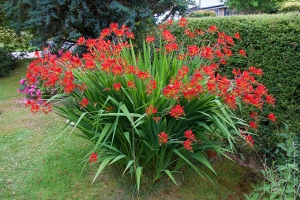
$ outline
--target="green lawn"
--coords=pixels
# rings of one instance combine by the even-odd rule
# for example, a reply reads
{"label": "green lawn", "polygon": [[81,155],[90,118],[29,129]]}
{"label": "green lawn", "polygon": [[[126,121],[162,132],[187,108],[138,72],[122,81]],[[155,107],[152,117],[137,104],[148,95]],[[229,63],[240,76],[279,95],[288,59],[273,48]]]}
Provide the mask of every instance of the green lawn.
{"label": "green lawn", "polygon": [[65,120],[52,113],[47,114],[39,113],[34,114],[18,100],[25,97],[17,92],[20,78],[25,75],[27,63],[31,60],[19,60],[17,63],[18,67],[7,77],[0,79],[0,147],[1,151],[0,160],[0,199],[114,199],[210,199],[243,199],[243,193],[249,193],[252,189],[251,185],[261,181],[248,168],[244,168],[231,161],[224,159],[217,159],[213,164],[218,174],[218,177],[212,175],[215,186],[208,181],[202,179],[192,172],[188,173],[186,169],[175,177],[179,185],[178,187],[168,180],[163,180],[150,187],[144,186],[139,196],[132,198],[133,188],[130,180],[127,176],[123,177],[119,174],[123,172],[114,171],[114,168],[109,168],[100,175],[94,184],[91,183],[97,170],[97,165],[90,166],[88,165],[83,169],[80,164],[82,160],[92,149],[93,145],[87,141],[80,138],[73,134],[70,135],[70,130],[66,131],[61,137],[60,134],[65,124]]}

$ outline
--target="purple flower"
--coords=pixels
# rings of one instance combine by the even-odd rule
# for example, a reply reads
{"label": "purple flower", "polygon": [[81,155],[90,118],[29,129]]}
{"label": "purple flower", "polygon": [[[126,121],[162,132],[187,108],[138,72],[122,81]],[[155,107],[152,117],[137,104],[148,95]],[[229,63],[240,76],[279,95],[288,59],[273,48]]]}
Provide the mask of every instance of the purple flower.
{"label": "purple flower", "polygon": [[25,79],[21,79],[20,82],[21,85],[25,84]]}

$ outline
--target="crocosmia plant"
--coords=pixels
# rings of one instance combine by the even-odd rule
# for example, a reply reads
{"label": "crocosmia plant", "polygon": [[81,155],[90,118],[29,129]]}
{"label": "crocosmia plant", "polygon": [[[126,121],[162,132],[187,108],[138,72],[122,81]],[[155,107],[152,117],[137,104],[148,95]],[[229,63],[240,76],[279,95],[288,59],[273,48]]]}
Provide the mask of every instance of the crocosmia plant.
{"label": "crocosmia plant", "polygon": [[[28,84],[33,84],[38,81],[49,90],[60,87],[64,91],[41,103],[34,99],[27,104],[32,107],[37,105],[41,107],[54,105],[54,110],[60,115],[74,123],[76,128],[81,129],[81,136],[95,143],[95,147],[85,160],[91,164],[99,164],[99,168],[95,176],[94,181],[104,168],[111,164],[121,169],[124,175],[128,173],[134,175],[138,191],[143,177],[150,178],[154,182],[166,174],[175,184],[174,172],[179,172],[182,166],[187,165],[203,178],[207,176],[194,164],[198,161],[213,171],[205,152],[211,150],[221,155],[233,149],[234,137],[249,138],[241,134],[236,124],[242,124],[245,131],[248,125],[235,118],[230,109],[237,109],[238,105],[245,105],[260,110],[265,103],[274,105],[276,99],[268,93],[266,87],[255,80],[255,76],[261,76],[263,71],[252,66],[246,71],[234,70],[232,78],[228,78],[218,73],[219,67],[226,67],[226,59],[231,56],[248,56],[243,49],[234,52],[232,47],[241,37],[237,32],[233,37],[219,31],[214,25],[205,30],[198,30],[194,33],[189,29],[187,20],[183,18],[178,23],[188,40],[201,40],[202,35],[211,34],[215,40],[207,43],[203,46],[192,45],[188,46],[183,43],[178,43],[170,28],[174,25],[169,21],[160,27],[161,33],[158,38],[151,35],[146,37],[141,51],[137,53],[132,42],[135,36],[127,27],[112,23],[109,28],[105,28],[97,39],[78,38],[77,45],[86,45],[88,52],[81,58],[68,52],[63,53],[59,58],[54,55],[46,55],[39,57],[29,66],[26,80]],[[275,116],[271,115],[270,120],[275,121]]]}

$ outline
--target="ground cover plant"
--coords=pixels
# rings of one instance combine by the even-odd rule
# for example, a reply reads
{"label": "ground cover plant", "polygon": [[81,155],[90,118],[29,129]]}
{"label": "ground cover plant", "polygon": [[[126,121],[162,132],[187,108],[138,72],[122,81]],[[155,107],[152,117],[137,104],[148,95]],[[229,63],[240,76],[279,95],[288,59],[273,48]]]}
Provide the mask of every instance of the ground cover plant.
{"label": "ground cover plant", "polygon": [[[187,36],[187,40],[193,40],[204,41],[200,46],[180,44],[176,42],[176,38],[170,31],[172,27],[172,20],[161,26],[161,39],[157,39],[153,36],[147,36],[144,43],[142,54],[136,54],[132,44],[133,34],[127,27],[112,23],[109,28],[104,29],[98,39],[86,39],[82,37],[78,39],[77,45],[86,45],[89,53],[83,54],[83,60],[67,51],[59,57],[50,54],[39,57],[29,65],[25,81],[30,85],[41,84],[45,91],[59,88],[63,92],[43,101],[48,92],[43,92],[26,102],[33,113],[40,111],[47,113],[52,110],[52,102],[57,113],[74,123],[75,127],[81,130],[80,136],[93,142],[95,146],[85,161],[92,164],[100,162],[93,183],[105,167],[112,164],[125,174],[130,174],[135,179],[137,192],[140,190],[140,185],[146,180],[155,183],[166,175],[177,185],[174,174],[180,173],[183,167],[188,166],[203,178],[210,178],[193,163],[199,162],[214,172],[205,152],[212,150],[221,155],[233,150],[234,136],[243,138],[252,146],[254,141],[248,131],[248,125],[236,118],[229,109],[236,109],[244,104],[261,110],[266,103],[271,109],[275,103],[275,98],[267,92],[266,87],[254,78],[263,74],[262,70],[251,66],[246,70],[233,70],[234,78],[230,79],[217,72],[218,68],[226,64],[226,59],[234,55],[241,57],[246,57],[246,53],[242,48],[233,53],[232,48],[240,38],[239,32],[234,34],[234,38],[222,32],[218,32],[216,26],[211,26],[204,32],[199,31],[189,32],[187,20],[183,18],[178,23]],[[255,112],[249,126],[256,126],[257,113]],[[269,121],[276,122],[276,116],[272,113],[268,114]],[[202,40],[202,34],[210,35],[210,40]],[[242,124],[242,129],[238,130],[236,123]]]}
{"label": "ground cover plant", "polygon": [[[92,185],[91,183],[98,167],[97,165],[88,166],[82,171],[81,161],[83,157],[91,151],[94,147],[91,142],[75,136],[76,132],[59,137],[60,133],[63,129],[66,121],[61,118],[52,112],[46,115],[42,113],[30,113],[24,106],[23,95],[16,92],[19,87],[19,80],[26,74],[27,67],[32,60],[22,60],[17,60],[17,64],[14,71],[6,77],[0,79],[0,147],[2,155],[0,157],[0,199],[7,199],[68,199],[132,199],[132,192],[130,187],[124,187],[130,180],[124,178],[120,180],[118,175],[118,171],[114,171],[113,168],[108,168],[99,176],[99,180]],[[212,163],[219,176],[216,176],[211,172],[201,166],[206,173],[211,173],[215,186],[213,186],[209,180],[204,180],[193,173],[176,174],[175,177],[180,187],[175,186],[171,181],[163,180],[150,188],[141,191],[140,199],[195,199],[199,198],[208,199],[243,199],[244,193],[248,194],[252,189],[251,185],[260,183],[260,179],[248,168],[242,167],[227,159],[217,160]]]}

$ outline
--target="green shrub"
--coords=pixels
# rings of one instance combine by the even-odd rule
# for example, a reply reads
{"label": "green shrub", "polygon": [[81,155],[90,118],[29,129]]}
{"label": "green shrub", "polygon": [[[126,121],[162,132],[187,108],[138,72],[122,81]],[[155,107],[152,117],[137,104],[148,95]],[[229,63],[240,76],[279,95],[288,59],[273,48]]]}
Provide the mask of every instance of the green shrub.
{"label": "green shrub", "polygon": [[0,46],[5,46],[7,50],[12,52],[15,51],[32,51],[36,50],[36,48],[31,46],[29,41],[32,39],[33,35],[28,32],[21,32],[19,35],[14,32],[13,30],[2,27],[0,27]]}
{"label": "green shrub", "polygon": [[213,11],[207,10],[200,10],[198,11],[193,12],[188,16],[191,18],[196,18],[211,17],[215,17],[216,15],[217,14]]}
{"label": "green shrub", "polygon": [[[248,53],[247,58],[241,57],[232,57],[228,59],[226,67],[221,68],[228,76],[234,68],[248,69],[250,65],[258,68],[262,68],[264,72],[264,78],[260,81],[266,85],[270,93],[276,97],[276,102],[275,113],[279,121],[286,121],[291,127],[292,132],[300,130],[299,120],[300,116],[300,66],[299,62],[300,58],[300,15],[297,13],[287,13],[289,14],[241,16],[234,16],[218,18],[189,19],[190,31],[201,30],[205,30],[212,25],[216,25],[220,31],[232,34],[239,32],[242,38],[235,46],[236,50],[243,48]],[[275,150],[276,144],[281,141],[277,134],[283,127],[280,123],[276,125],[272,124],[265,120],[260,120],[260,130],[255,139],[261,146],[261,150],[268,152]],[[177,38],[184,40],[186,44],[189,43],[188,38],[180,33],[181,27],[175,29]],[[248,115],[245,109],[242,116]],[[206,41],[204,35],[202,41]]]}
{"label": "green shrub", "polygon": [[14,67],[15,62],[15,58],[12,56],[10,52],[9,53],[5,47],[0,47],[0,77],[3,77],[9,73]]}
{"label": "green shrub", "polygon": [[282,13],[293,12],[300,12],[300,2],[286,2],[286,3],[282,5],[282,6],[278,11],[278,13]]}

